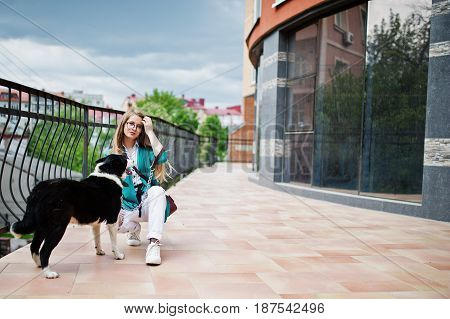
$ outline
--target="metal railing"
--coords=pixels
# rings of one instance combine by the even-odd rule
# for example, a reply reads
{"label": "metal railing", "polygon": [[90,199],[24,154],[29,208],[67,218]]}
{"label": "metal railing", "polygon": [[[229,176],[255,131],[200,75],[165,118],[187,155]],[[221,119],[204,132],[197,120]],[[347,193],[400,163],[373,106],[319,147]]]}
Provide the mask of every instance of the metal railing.
{"label": "metal railing", "polygon": [[[103,155],[110,148],[115,129],[124,112],[111,109],[89,106],[58,95],[38,90],[0,78],[0,181],[1,185],[0,200],[0,230],[21,217],[25,211],[26,199],[34,185],[41,181],[54,178],[80,179],[87,176],[95,168],[95,161]],[[175,180],[203,164],[212,165],[217,161],[216,155],[217,139],[210,137],[204,137],[157,118],[153,118],[155,130],[159,139],[168,152],[168,160],[174,168],[172,176]]]}

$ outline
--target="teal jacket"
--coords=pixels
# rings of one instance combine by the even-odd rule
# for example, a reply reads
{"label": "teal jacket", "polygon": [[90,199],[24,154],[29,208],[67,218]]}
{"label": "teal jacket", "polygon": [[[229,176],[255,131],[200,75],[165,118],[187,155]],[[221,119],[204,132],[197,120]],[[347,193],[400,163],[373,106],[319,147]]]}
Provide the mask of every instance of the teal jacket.
{"label": "teal jacket", "polygon": [[[159,186],[159,183],[153,174],[150,186],[148,183],[148,179],[150,175],[150,168],[155,158],[153,150],[149,148],[139,146],[137,154],[137,167],[140,171],[145,177],[145,181],[142,177],[141,179],[144,185],[144,192],[152,186]],[[123,186],[122,197],[122,208],[128,210],[132,210],[136,208],[139,204],[137,197],[136,191],[134,187],[131,174],[125,178],[125,182],[129,185],[127,187]],[[160,164],[167,162],[167,153],[164,149],[163,152],[159,158],[157,163]],[[167,203],[165,213],[165,222],[170,214],[170,208],[169,203],[166,199]]]}

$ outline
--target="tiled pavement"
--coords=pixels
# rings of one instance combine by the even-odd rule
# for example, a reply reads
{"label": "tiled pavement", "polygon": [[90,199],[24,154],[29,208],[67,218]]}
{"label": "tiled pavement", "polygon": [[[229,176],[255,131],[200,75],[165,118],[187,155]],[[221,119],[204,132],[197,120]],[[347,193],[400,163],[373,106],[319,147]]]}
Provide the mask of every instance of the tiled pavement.
{"label": "tiled pavement", "polygon": [[111,257],[108,234],[101,234],[107,256],[95,256],[89,227],[69,227],[62,241],[52,254],[51,263],[62,276],[55,280],[43,279],[31,259],[28,246],[0,259],[0,297],[7,298],[446,298],[450,297],[450,224],[441,222],[361,209],[293,196],[284,192],[273,191],[248,181],[248,169],[239,164],[219,164],[214,167],[195,171],[171,190],[180,209],[166,223],[162,249],[163,264],[153,268],[144,264],[145,247],[127,247],[124,235],[119,235],[119,243],[126,253],[126,260],[116,261]]}

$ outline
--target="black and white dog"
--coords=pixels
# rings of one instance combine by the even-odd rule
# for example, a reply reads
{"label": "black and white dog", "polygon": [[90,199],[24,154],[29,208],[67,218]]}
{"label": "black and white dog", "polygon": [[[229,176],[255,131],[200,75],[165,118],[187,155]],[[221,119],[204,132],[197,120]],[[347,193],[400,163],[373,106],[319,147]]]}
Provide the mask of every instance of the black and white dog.
{"label": "black and white dog", "polygon": [[27,200],[26,212],[22,220],[13,224],[10,229],[12,234],[17,237],[21,235],[35,232],[30,248],[33,259],[38,267],[42,267],[45,277],[50,279],[59,277],[59,274],[51,270],[48,264],[51,252],[58,244],[62,238],[69,223],[88,224],[92,225],[96,251],[97,255],[104,255],[100,241],[100,223],[106,221],[109,232],[113,254],[116,259],[124,259],[124,255],[117,247],[116,241],[117,231],[115,226],[121,206],[122,184],[121,178],[125,173],[127,161],[123,155],[110,155],[98,160],[95,171],[82,181],[75,181],[67,179],[54,179],[41,182],[35,186]]}

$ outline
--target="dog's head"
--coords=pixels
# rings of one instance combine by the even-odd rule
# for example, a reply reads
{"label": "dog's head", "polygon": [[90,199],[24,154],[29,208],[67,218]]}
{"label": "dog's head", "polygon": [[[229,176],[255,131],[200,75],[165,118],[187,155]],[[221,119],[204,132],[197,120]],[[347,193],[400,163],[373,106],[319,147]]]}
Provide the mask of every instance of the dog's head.
{"label": "dog's head", "polygon": [[124,175],[126,168],[127,164],[127,160],[125,156],[121,155],[112,154],[97,160],[96,163],[98,164],[96,168],[101,173],[103,173],[115,175],[119,177],[120,178]]}

